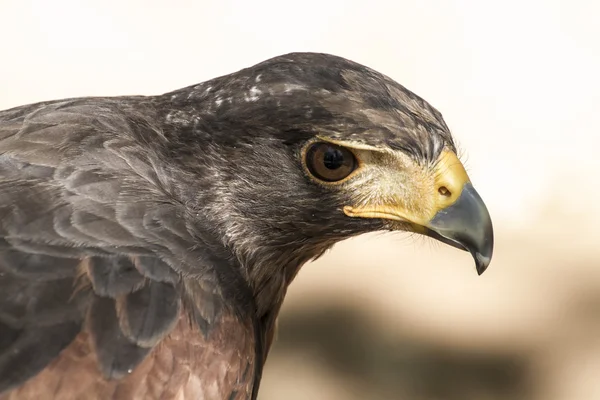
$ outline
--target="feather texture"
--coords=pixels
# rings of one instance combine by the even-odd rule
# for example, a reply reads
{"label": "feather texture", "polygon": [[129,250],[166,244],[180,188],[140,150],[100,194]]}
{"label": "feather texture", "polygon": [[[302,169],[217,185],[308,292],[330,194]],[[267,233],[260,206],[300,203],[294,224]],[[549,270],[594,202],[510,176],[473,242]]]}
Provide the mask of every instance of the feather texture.
{"label": "feather texture", "polygon": [[88,314],[88,329],[91,335],[91,341],[102,372],[104,376],[109,379],[119,379],[132,371],[143,359],[148,353],[151,348],[139,346],[124,335],[121,329],[117,315],[115,300],[103,297],[95,296],[91,307]]}
{"label": "feather texture", "polygon": [[196,242],[182,205],[174,201],[170,186],[148,150],[138,144],[130,121],[140,119],[138,98],[128,100],[86,99],[43,103],[0,112],[0,399],[105,399],[179,398],[209,399],[216,398],[247,399],[254,383],[253,362],[254,357],[252,324],[223,309],[217,280],[207,272],[203,278],[186,279],[182,273],[201,272],[203,264],[197,265],[204,255],[195,253]]}
{"label": "feather texture", "polygon": [[159,282],[150,282],[139,290],[133,293],[120,296],[116,303],[120,329],[127,338],[138,345],[144,347],[152,347],[162,340],[167,333],[171,331],[178,319],[180,308],[180,299],[176,288],[169,283]]}

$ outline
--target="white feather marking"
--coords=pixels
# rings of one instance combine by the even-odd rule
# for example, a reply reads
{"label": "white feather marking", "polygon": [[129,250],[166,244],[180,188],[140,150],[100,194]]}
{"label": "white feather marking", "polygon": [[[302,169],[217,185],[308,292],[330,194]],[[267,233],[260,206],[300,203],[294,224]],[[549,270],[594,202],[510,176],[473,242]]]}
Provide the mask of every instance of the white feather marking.
{"label": "white feather marking", "polygon": [[287,93],[294,91],[301,90],[305,90],[305,87],[301,85],[293,84],[284,84],[284,92]]}
{"label": "white feather marking", "polygon": [[181,125],[186,126],[191,124],[190,116],[186,113],[176,110],[178,111],[173,111],[168,114],[167,114],[166,118],[167,122]]}
{"label": "white feather marking", "polygon": [[249,91],[249,96],[245,96],[245,99],[247,102],[252,101],[252,102],[257,101],[262,93],[256,86],[253,86]]}

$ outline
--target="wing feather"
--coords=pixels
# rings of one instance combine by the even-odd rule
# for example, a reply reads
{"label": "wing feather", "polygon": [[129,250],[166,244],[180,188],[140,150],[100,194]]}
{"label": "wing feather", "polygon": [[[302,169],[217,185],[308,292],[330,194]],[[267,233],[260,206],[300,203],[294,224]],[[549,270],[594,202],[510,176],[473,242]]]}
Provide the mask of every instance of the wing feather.
{"label": "wing feather", "polygon": [[127,338],[120,328],[116,307],[115,300],[106,297],[94,296],[94,298],[88,314],[88,329],[91,334],[91,340],[102,372],[105,377],[109,379],[118,379],[122,378],[132,371],[144,358],[152,348],[139,346]]}
{"label": "wing feather", "polygon": [[[139,98],[90,98],[41,103],[0,112],[0,399],[89,399],[216,398],[247,399],[254,383],[254,338],[254,323],[226,309],[215,277],[207,272],[202,252],[194,252],[198,245],[185,208],[174,199],[166,168],[136,140],[135,129],[152,126],[140,109],[152,117],[152,106],[141,104]],[[192,270],[194,278],[186,278]]]}
{"label": "wing feather", "polygon": [[172,329],[177,321],[180,310],[180,298],[177,288],[168,283],[151,281],[138,291],[118,297],[116,304],[120,328],[127,338],[140,346],[147,347],[153,347],[165,337]]}
{"label": "wing feather", "polygon": [[97,257],[84,260],[82,267],[85,271],[95,293],[99,296],[115,298],[132,293],[140,289],[144,285],[145,280],[133,263],[128,257],[118,256],[112,257]]}

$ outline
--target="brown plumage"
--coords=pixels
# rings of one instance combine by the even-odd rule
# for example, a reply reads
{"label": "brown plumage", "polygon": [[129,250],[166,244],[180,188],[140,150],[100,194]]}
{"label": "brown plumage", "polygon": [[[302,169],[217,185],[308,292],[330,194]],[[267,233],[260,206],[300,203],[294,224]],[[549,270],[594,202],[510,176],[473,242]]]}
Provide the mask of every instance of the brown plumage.
{"label": "brown plumage", "polygon": [[479,273],[486,269],[492,256],[493,235],[490,217],[457,158],[452,137],[439,112],[422,99],[384,75],[348,60],[326,54],[296,53],[274,58],[241,71],[163,95],[56,100],[0,111],[0,399],[256,399],[264,363],[273,341],[276,321],[287,288],[304,263],[319,256],[338,241],[376,230],[403,230],[424,234],[472,253]]}
{"label": "brown plumage", "polygon": [[[128,374],[119,379],[107,379],[98,369],[97,354],[92,344],[91,334],[86,331],[82,332],[52,361],[39,374],[16,389],[0,397],[4,400],[37,399],[80,399],[84,400],[125,399],[219,399],[224,398],[234,400],[250,398],[253,364],[252,363],[253,343],[240,329],[238,321],[234,318],[221,318],[207,341],[193,329],[185,315],[181,315],[176,326],[164,340]],[[246,353],[246,359],[239,356]]]}

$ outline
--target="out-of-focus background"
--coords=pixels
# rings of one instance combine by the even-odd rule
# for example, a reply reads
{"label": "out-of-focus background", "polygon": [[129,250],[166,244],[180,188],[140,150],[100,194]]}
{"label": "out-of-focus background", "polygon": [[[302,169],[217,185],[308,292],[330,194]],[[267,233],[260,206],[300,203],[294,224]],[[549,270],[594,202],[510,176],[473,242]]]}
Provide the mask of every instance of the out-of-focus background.
{"label": "out-of-focus background", "polygon": [[292,286],[281,315],[279,337],[268,360],[260,399],[342,399],[487,400],[504,399],[567,400],[600,398],[600,224],[599,200],[600,98],[600,3],[591,1],[524,0],[496,1],[457,0],[319,1],[64,0],[0,0],[0,109],[53,98],[98,95],[158,94],[241,69],[275,55],[295,51],[321,51],[346,57],[382,71],[429,101],[442,112],[459,143],[471,177],[490,210],[496,227],[495,257],[488,271],[478,278],[469,255],[425,239],[414,239],[402,234],[366,236],[342,243],[322,259],[305,266]]}

